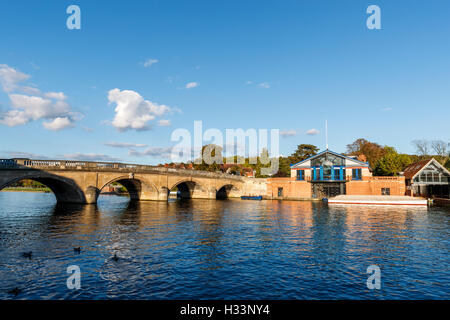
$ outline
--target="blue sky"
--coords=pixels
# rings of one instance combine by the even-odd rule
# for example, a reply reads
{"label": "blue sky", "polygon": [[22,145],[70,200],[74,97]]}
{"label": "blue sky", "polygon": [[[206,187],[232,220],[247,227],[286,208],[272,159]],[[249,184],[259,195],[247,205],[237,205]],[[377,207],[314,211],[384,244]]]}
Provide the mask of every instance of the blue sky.
{"label": "blue sky", "polygon": [[[401,152],[414,153],[411,140],[423,138],[449,140],[450,100],[450,3],[446,1],[108,1],[75,1],[18,1],[3,3],[0,13],[0,137],[0,157],[28,155],[35,157],[111,160],[153,164],[169,161],[163,157],[164,149],[174,145],[170,140],[171,133],[178,128],[193,130],[193,120],[203,120],[203,128],[279,129],[286,134],[280,138],[280,152],[288,156],[300,143],[312,143],[323,149],[325,145],[324,122],[329,119],[329,149],[344,153],[346,145],[361,137],[395,147]],[[136,123],[129,117],[130,99],[140,99],[153,110]],[[81,9],[81,30],[68,30],[66,7],[76,3]],[[366,7],[376,3],[381,9],[381,30],[368,30]],[[121,100],[124,114],[118,115],[114,110]],[[317,134],[306,134],[313,128]]]}

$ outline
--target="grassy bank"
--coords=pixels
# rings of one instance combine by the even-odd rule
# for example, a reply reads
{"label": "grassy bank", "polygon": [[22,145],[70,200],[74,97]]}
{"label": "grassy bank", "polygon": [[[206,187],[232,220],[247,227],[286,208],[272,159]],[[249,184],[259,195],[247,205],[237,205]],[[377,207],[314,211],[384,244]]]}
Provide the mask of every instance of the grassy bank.
{"label": "grassy bank", "polygon": [[34,192],[47,193],[52,191],[48,188],[40,188],[22,187],[8,187],[3,189],[0,191],[7,192]]}

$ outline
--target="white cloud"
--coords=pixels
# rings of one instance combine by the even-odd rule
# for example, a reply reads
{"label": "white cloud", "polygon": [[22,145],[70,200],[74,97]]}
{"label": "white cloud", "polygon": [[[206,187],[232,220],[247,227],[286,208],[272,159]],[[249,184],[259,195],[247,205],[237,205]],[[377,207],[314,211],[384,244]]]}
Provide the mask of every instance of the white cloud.
{"label": "white cloud", "polygon": [[0,66],[0,83],[3,89],[9,96],[11,103],[11,109],[0,114],[0,124],[11,126],[23,125],[31,121],[41,120],[48,120],[42,123],[47,130],[60,130],[64,128],[72,127],[75,116],[70,107],[64,100],[68,97],[62,92],[50,92],[43,94],[37,87],[26,85],[21,85],[21,82],[28,80],[30,76],[20,72],[9,66],[2,64]]}
{"label": "white cloud", "polygon": [[15,110],[11,110],[1,115],[0,120],[0,124],[3,124],[11,127],[25,124],[29,122],[30,121],[28,117],[24,111]]}
{"label": "white cloud", "polygon": [[314,128],[312,129],[311,129],[307,131],[306,132],[307,135],[317,135],[321,132],[320,131]]}
{"label": "white cloud", "polygon": [[27,94],[32,95],[41,95],[41,91],[37,88],[30,86],[23,86],[19,88],[19,90]]}
{"label": "white cloud", "polygon": [[185,87],[187,89],[189,89],[197,87],[199,84],[196,82],[190,82],[186,84]]}
{"label": "white cloud", "polygon": [[394,110],[390,107],[385,107],[387,108],[382,108],[381,111],[390,111]]}
{"label": "white cloud", "polygon": [[245,85],[249,85],[253,84],[253,81],[249,81],[251,80],[247,81],[246,80]]}
{"label": "white cloud", "polygon": [[104,143],[106,146],[118,148],[137,148],[146,147],[149,145],[143,144],[128,143],[118,142],[107,142],[109,143]]}
{"label": "white cloud", "polygon": [[49,93],[45,93],[45,97],[53,99],[62,100],[66,100],[67,98],[67,96],[62,92],[47,92]]}
{"label": "white cloud", "polygon": [[125,131],[129,129],[140,130],[148,130],[152,126],[148,123],[156,118],[156,116],[162,116],[172,111],[171,108],[165,105],[160,105],[144,99],[140,94],[132,90],[121,90],[116,88],[109,91],[108,98],[109,102],[116,104],[115,110],[116,114],[112,122],[113,126],[120,131]]}
{"label": "white cloud", "polygon": [[129,155],[132,156],[139,156],[137,157],[146,156],[155,157],[166,158],[170,158],[172,150],[172,148],[170,147],[151,147],[142,152],[138,152],[138,151],[132,149],[129,151]]}
{"label": "white cloud", "polygon": [[71,121],[68,117],[58,117],[48,122],[43,122],[44,127],[49,130],[56,131],[58,131],[62,129],[73,127],[73,123]]}
{"label": "white cloud", "polygon": [[288,137],[295,136],[297,135],[297,131],[292,129],[290,130],[286,130],[280,131],[280,135],[283,137]]}
{"label": "white cloud", "polygon": [[10,94],[11,106],[13,109],[8,111],[0,117],[0,123],[10,126],[15,126],[25,124],[31,121],[42,119],[52,120],[49,122],[44,122],[44,128],[52,130],[60,130],[60,129],[72,126],[73,113],[71,111],[70,107],[65,101],[48,99],[37,96],[30,96],[19,94]]}
{"label": "white cloud", "polygon": [[84,154],[82,153],[76,153],[72,154],[65,154],[61,157],[68,160],[72,160],[93,161],[105,161],[118,162],[122,161],[121,159],[112,157],[108,155],[103,154],[91,153]]}
{"label": "white cloud", "polygon": [[149,67],[154,64],[159,62],[159,60],[155,59],[150,59],[152,58],[148,59],[145,62],[144,60],[143,66],[145,67]]}
{"label": "white cloud", "polygon": [[268,89],[269,87],[270,89],[270,84],[267,82],[263,82],[259,84],[260,87]]}
{"label": "white cloud", "polygon": [[162,119],[158,121],[158,125],[163,127],[168,126],[172,125],[171,124],[171,121],[167,119]]}
{"label": "white cloud", "polygon": [[23,158],[34,159],[38,159],[42,160],[49,159],[49,157],[44,155],[26,152],[20,151],[0,151],[0,157],[3,158]]}
{"label": "white cloud", "polygon": [[30,76],[14,69],[5,64],[0,64],[0,83],[4,91],[8,93],[9,92],[15,91],[18,87],[18,83],[22,82],[30,78]]}

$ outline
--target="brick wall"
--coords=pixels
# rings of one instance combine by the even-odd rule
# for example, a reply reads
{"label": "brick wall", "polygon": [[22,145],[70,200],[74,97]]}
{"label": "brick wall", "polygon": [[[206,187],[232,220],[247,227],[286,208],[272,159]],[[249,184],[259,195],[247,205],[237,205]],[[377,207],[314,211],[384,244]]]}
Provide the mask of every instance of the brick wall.
{"label": "brick wall", "polygon": [[382,188],[390,188],[390,195],[394,195],[401,196],[405,195],[406,191],[405,178],[403,177],[378,177],[363,177],[363,181],[350,181],[346,183],[346,191],[347,195],[382,195]]}
{"label": "brick wall", "polygon": [[[390,188],[390,195],[395,195],[402,196],[406,194],[405,177],[377,177],[363,176],[361,181],[352,180],[349,176],[350,181],[346,181],[346,195],[382,195],[382,188]],[[293,177],[288,178],[271,178],[267,179],[267,197],[275,199],[312,199],[312,187],[310,181],[298,181]],[[278,197],[278,188],[283,188],[283,197]]]}
{"label": "brick wall", "polygon": [[[277,199],[277,198],[290,199],[309,199],[312,197],[311,188],[311,183],[304,181],[296,181],[295,178],[268,178],[267,181],[267,197]],[[278,197],[278,188],[283,188],[283,197]]]}
{"label": "brick wall", "polygon": [[349,195],[372,195],[371,191],[370,184],[368,180],[363,180],[361,181],[348,181],[346,184],[346,194]]}

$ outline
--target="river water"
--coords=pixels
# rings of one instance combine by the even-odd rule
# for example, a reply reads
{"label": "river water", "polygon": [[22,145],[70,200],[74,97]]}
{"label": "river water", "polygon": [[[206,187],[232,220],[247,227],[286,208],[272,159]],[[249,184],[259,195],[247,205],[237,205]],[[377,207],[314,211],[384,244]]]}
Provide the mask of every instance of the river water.
{"label": "river water", "polygon": [[[129,203],[127,197],[101,196],[97,205],[80,206],[74,205],[57,206],[53,195],[41,193],[0,192],[0,299],[355,299],[450,299],[449,239],[450,210],[445,208],[331,206],[321,203],[301,201],[186,200],[182,201]],[[371,265],[378,265],[381,271],[381,289],[367,289],[367,268]],[[68,277],[67,268],[72,264],[81,269],[81,289],[68,290],[66,283]],[[21,253],[32,251],[31,259]],[[10,292],[13,288],[19,288],[17,295]],[[74,252],[74,247],[81,247],[81,253]]]}

